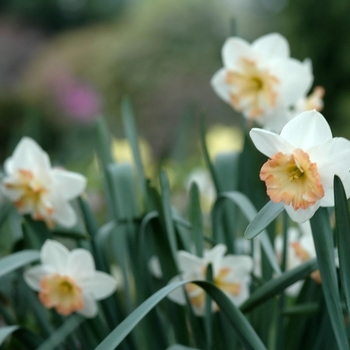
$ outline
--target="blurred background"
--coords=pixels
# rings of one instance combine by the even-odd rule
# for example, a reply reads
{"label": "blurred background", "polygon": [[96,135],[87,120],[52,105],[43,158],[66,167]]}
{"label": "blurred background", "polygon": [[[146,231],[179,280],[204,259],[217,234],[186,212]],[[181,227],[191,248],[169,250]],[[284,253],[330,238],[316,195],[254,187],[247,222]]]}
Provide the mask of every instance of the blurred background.
{"label": "blurred background", "polygon": [[[324,114],[331,124],[335,135],[350,137],[350,22],[348,18],[350,3],[346,0],[215,0],[30,0],[1,0],[0,8],[0,161],[9,156],[18,140],[24,135],[34,137],[56,162],[87,174],[93,187],[95,171],[92,155],[95,121],[100,116],[104,116],[115,139],[113,145],[122,154],[125,147],[120,115],[120,101],[125,94],[132,100],[139,131],[144,143],[146,157],[158,163],[171,156],[177,158],[194,156],[198,158],[198,113],[205,112],[207,125],[217,129],[232,133],[239,120],[231,108],[216,96],[209,84],[211,77],[221,66],[221,47],[228,36],[237,35],[251,41],[268,32],[280,32],[289,40],[292,56],[301,60],[307,57],[311,58],[315,77],[314,86],[321,85],[326,89]],[[241,136],[234,133],[235,141],[232,149],[240,147]]]}

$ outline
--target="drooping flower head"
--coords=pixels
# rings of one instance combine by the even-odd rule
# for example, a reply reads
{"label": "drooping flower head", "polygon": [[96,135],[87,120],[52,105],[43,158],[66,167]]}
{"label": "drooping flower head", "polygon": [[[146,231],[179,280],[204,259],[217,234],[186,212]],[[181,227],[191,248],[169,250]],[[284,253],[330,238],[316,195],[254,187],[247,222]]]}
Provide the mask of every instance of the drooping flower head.
{"label": "drooping flower head", "polygon": [[295,104],[298,99],[304,96],[311,86],[313,78],[311,71],[311,66],[291,58],[288,42],[284,37],[276,33],[272,33],[261,37],[251,44],[240,38],[236,37],[228,38],[224,44],[222,51],[223,67],[212,77],[211,84],[217,94],[237,111],[242,112],[247,119],[252,119],[261,125],[274,118],[278,118],[278,112],[283,111]]}
{"label": "drooping flower head", "polygon": [[311,218],[317,209],[321,206],[326,207],[334,205],[333,180],[335,173],[343,182],[350,170],[350,142],[343,138],[333,138],[329,125],[322,115],[316,111],[307,111],[288,122],[282,130],[280,135],[262,129],[254,128],[250,131],[251,138],[258,150],[270,158],[262,167],[260,173],[261,180],[265,181],[267,192],[271,200],[277,203],[283,202],[286,210],[292,219],[297,222],[303,222]]}
{"label": "drooping flower head", "polygon": [[98,311],[96,300],[100,300],[106,298],[115,291],[117,284],[113,277],[103,272],[96,271],[94,261],[90,252],[84,249],[75,249],[70,251],[63,245],[57,241],[47,240],[42,247],[41,252],[41,264],[30,268],[24,273],[24,278],[27,284],[34,290],[39,292],[39,298],[42,304],[48,308],[55,308],[58,313],[67,316],[76,311],[86,317],[95,317]]}
{"label": "drooping flower head", "polygon": [[2,181],[0,188],[3,194],[13,202],[21,214],[30,214],[33,219],[45,221],[50,228],[56,223],[66,227],[73,227],[77,219],[75,212],[68,202],[82,193],[86,185],[86,181],[85,177],[77,173],[66,171],[62,169],[51,168],[49,157],[34,140],[28,137],[23,137],[15,149],[13,155],[6,160],[4,166],[6,175]]}
{"label": "drooping flower head", "polygon": [[[251,257],[244,255],[228,255],[224,256],[227,248],[222,244],[218,244],[210,250],[205,250],[204,257],[200,258],[185,251],[178,251],[178,263],[181,274],[173,278],[169,283],[179,280],[205,280],[208,265],[212,263],[213,273],[213,283],[224,292],[231,300],[234,304],[239,305],[243,303],[249,296],[249,290],[250,274],[252,270],[253,264]],[[189,283],[185,285],[185,290],[195,313],[198,315],[204,315],[205,309],[205,293],[201,288],[194,284]],[[182,287],[169,294],[169,298],[173,301],[183,305],[187,302]],[[212,308],[214,312],[218,310],[217,305],[213,303]]]}

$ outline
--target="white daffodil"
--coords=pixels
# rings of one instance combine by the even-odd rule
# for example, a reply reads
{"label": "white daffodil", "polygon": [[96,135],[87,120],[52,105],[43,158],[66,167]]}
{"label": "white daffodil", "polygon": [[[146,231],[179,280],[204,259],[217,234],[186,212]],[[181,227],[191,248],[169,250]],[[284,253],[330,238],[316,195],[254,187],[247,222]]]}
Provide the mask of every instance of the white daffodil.
{"label": "white daffodil", "polygon": [[68,202],[81,194],[86,186],[86,178],[80,174],[59,169],[51,168],[50,160],[48,156],[32,138],[24,137],[15,148],[13,155],[6,160],[4,166],[6,175],[2,181],[0,188],[3,194],[13,202],[21,214],[31,214],[32,219],[45,221],[50,228],[56,223],[66,227],[70,227],[74,226],[77,220],[76,213]]}
{"label": "white daffodil", "polygon": [[276,33],[272,33],[257,39],[251,44],[240,38],[236,37],[228,38],[224,44],[222,51],[223,67],[212,77],[211,84],[217,94],[237,111],[242,112],[246,118],[254,120],[261,125],[276,119],[306,94],[312,84],[313,78],[310,64],[305,64],[297,60],[290,58],[290,51],[288,42],[284,37]]}
{"label": "white daffodil", "polygon": [[[178,263],[181,274],[173,278],[169,283],[180,280],[206,280],[206,271],[209,264],[212,264],[213,272],[213,283],[219,288],[224,291],[234,304],[239,305],[243,303],[249,296],[249,288],[250,276],[253,266],[253,262],[251,257],[243,255],[230,255],[224,256],[226,250],[226,246],[222,244],[218,244],[210,250],[205,250],[204,257],[200,258],[185,251],[178,251]],[[180,288],[169,294],[169,298],[173,301],[183,305],[187,302],[184,293],[185,289],[190,302],[196,315],[204,315],[205,309],[205,293],[201,288],[194,284],[188,283],[184,288]],[[213,303],[212,308],[214,312],[218,310],[217,305]]]}
{"label": "white daffodil", "polygon": [[262,167],[260,173],[261,180],[265,181],[268,195],[273,202],[283,202],[286,210],[293,220],[300,223],[310,219],[320,206],[326,207],[334,205],[333,180],[335,173],[343,182],[349,173],[350,165],[350,142],[343,138],[332,138],[331,130],[325,118],[318,111],[307,111],[288,122],[282,130],[280,135],[262,129],[254,128],[250,131],[251,138],[258,150],[270,158]]}
{"label": "white daffodil", "polygon": [[41,259],[42,265],[38,265],[30,268],[24,273],[24,278],[27,284],[34,290],[39,292],[39,298],[42,304],[48,308],[55,308],[58,313],[66,316],[76,311],[86,317],[95,317],[98,311],[96,300],[104,299],[110,295],[115,291],[117,284],[114,278],[104,272],[96,271],[94,261],[90,252],[84,249],[75,249],[70,251],[63,245],[57,241],[47,240],[42,247],[41,252]]}

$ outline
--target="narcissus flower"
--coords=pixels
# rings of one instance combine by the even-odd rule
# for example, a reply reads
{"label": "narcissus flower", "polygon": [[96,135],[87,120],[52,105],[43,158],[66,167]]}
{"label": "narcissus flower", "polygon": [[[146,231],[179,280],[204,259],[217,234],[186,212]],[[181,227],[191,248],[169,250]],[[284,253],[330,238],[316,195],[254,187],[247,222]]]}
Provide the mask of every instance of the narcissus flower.
{"label": "narcissus flower", "polygon": [[114,278],[104,272],[96,271],[94,261],[90,252],[84,249],[75,249],[70,251],[63,245],[57,241],[47,240],[44,244],[41,250],[41,259],[42,265],[38,265],[30,268],[24,273],[24,278],[27,284],[34,290],[39,292],[39,298],[42,304],[48,308],[55,308],[58,313],[67,316],[76,311],[86,317],[95,317],[98,311],[96,300],[104,299],[110,295],[115,291],[117,284]]}
{"label": "narcissus flower", "polygon": [[33,219],[45,221],[50,228],[56,223],[66,227],[70,227],[74,226],[77,220],[76,214],[69,202],[81,194],[86,186],[86,178],[78,173],[71,172],[56,168],[51,168],[50,161],[48,156],[33,139],[24,136],[15,149],[12,156],[6,160],[4,166],[6,174],[2,181],[0,188],[3,194],[13,202],[21,214],[30,214]]}
{"label": "narcissus flower", "polygon": [[286,210],[292,219],[297,222],[303,222],[311,218],[317,209],[321,206],[326,207],[334,205],[333,180],[335,173],[344,182],[350,170],[350,142],[343,138],[332,138],[331,130],[327,122],[318,111],[307,111],[288,122],[282,130],[280,135],[261,129],[253,128],[250,132],[251,138],[258,150],[270,158],[261,168],[260,177],[266,183],[267,193],[273,202],[283,202]]}
{"label": "narcissus flower", "polygon": [[254,120],[261,125],[272,119],[278,118],[279,111],[284,111],[296,103],[298,99],[304,96],[311,86],[313,79],[310,65],[291,58],[288,42],[283,36],[273,33],[261,37],[251,44],[240,38],[236,37],[228,38],[224,44],[222,51],[223,67],[212,77],[211,84],[217,94],[237,111],[242,112],[246,118]]}
{"label": "narcissus flower", "polygon": [[[208,265],[212,263],[213,273],[213,281],[216,286],[224,291],[234,304],[239,305],[243,303],[249,296],[249,288],[250,276],[253,266],[253,262],[250,256],[240,255],[230,255],[224,256],[226,250],[226,246],[222,244],[218,244],[210,250],[205,250],[203,259],[184,251],[178,251],[178,262],[181,275],[174,277],[169,283],[180,280],[205,280]],[[187,302],[184,293],[185,290],[195,313],[198,315],[204,315],[205,309],[205,293],[201,288],[194,284],[189,283],[185,285],[184,289],[180,288],[169,294],[169,298],[173,301],[183,305]],[[217,305],[213,303],[212,308],[214,312],[218,310]]]}

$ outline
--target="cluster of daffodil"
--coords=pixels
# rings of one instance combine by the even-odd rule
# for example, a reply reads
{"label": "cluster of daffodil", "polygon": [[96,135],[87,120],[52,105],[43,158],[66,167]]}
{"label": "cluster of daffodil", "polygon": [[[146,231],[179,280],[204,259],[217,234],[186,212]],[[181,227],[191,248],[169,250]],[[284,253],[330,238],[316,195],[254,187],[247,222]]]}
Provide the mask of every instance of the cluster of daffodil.
{"label": "cluster of daffodil", "polygon": [[[196,169],[189,175],[186,184],[189,194],[188,215],[172,206],[168,177],[164,171],[160,172],[159,184],[154,185],[145,175],[131,108],[126,99],[122,109],[134,165],[120,161],[117,144],[109,142],[110,136],[102,118],[96,124],[96,152],[104,179],[106,202],[106,221],[99,225],[84,195],[87,184],[85,176],[60,168],[52,167],[48,156],[33,139],[24,136],[5,163],[0,189],[4,198],[1,203],[0,228],[13,230],[8,254],[0,258],[0,278],[9,277],[0,288],[0,344],[5,341],[10,349],[24,348],[113,349],[119,345],[122,350],[145,349],[273,349],[348,349],[347,309],[350,305],[350,273],[347,266],[350,258],[346,251],[350,226],[346,201],[350,196],[350,140],[334,137],[322,113],[324,89],[318,86],[310,93],[313,82],[312,66],[309,60],[302,62],[292,58],[287,40],[279,34],[268,34],[250,43],[236,37],[227,39],[222,49],[223,67],[213,77],[211,83],[216,93],[242,115],[244,130],[236,136],[235,145],[245,133],[243,150],[236,149],[227,155],[213,157],[208,149],[204,131],[201,137],[207,170]],[[11,287],[28,302],[20,311],[10,291]],[[203,221],[200,195],[207,197],[205,209],[210,215]],[[338,227],[337,239],[333,240],[334,221]]]}

